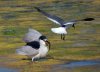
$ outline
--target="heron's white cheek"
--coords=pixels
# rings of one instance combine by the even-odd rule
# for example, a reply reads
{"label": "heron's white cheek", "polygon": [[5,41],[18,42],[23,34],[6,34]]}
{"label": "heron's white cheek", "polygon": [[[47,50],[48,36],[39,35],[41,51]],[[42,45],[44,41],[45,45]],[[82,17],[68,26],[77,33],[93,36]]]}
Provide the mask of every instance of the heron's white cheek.
{"label": "heron's white cheek", "polygon": [[42,40],[40,40],[40,44],[41,46],[45,46],[47,44]]}

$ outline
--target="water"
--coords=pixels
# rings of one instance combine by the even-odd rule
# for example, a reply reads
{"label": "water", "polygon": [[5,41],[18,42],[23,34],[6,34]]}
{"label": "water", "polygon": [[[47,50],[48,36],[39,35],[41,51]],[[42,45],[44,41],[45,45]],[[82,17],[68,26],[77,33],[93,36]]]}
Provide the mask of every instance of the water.
{"label": "water", "polygon": [[78,62],[74,62],[63,64],[60,66],[66,67],[70,67],[71,68],[75,67],[86,66],[93,65],[100,64],[100,61],[76,61]]}
{"label": "water", "polygon": [[16,69],[6,68],[1,67],[0,70],[0,72],[18,72]]}
{"label": "water", "polygon": [[90,61],[92,60],[88,60],[86,61],[77,61],[68,63],[60,64],[53,66],[53,67],[50,72],[99,72],[100,70],[100,61],[98,60]]}

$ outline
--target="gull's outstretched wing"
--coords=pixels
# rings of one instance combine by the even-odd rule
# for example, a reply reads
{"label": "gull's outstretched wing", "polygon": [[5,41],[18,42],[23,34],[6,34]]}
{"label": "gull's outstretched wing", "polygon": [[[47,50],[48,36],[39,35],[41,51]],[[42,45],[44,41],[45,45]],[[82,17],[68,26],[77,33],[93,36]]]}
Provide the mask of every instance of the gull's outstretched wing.
{"label": "gull's outstretched wing", "polygon": [[36,10],[44,15],[50,20],[55,23],[62,26],[64,22],[64,20],[57,16],[50,14],[47,13],[37,7],[34,7]]}
{"label": "gull's outstretched wing", "polygon": [[39,53],[38,50],[35,49],[30,46],[23,46],[21,47],[17,49],[16,48],[16,53],[21,55],[34,56],[38,54]]}
{"label": "gull's outstretched wing", "polygon": [[39,38],[42,34],[39,32],[33,29],[29,29],[28,32],[29,33],[26,33],[23,39],[23,41],[27,43],[27,42],[31,42],[35,40],[38,40]]}
{"label": "gull's outstretched wing", "polygon": [[64,23],[63,26],[64,24],[66,28],[74,27],[75,29],[75,24],[79,21],[91,21],[95,19],[93,18],[86,18],[78,20],[74,20]]}
{"label": "gull's outstretched wing", "polygon": [[79,20],[75,20],[67,22],[64,24],[62,25],[65,25],[66,29],[71,28],[69,27],[74,27],[75,29],[75,25],[78,21]]}

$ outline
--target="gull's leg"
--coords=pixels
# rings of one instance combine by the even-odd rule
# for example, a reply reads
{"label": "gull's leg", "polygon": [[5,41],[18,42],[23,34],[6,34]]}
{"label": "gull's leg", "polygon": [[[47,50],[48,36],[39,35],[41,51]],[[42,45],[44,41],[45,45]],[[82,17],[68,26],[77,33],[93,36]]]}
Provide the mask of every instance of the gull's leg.
{"label": "gull's leg", "polygon": [[65,40],[65,34],[63,34],[63,40]]}
{"label": "gull's leg", "polygon": [[63,36],[61,33],[61,39],[62,41],[62,36]]}

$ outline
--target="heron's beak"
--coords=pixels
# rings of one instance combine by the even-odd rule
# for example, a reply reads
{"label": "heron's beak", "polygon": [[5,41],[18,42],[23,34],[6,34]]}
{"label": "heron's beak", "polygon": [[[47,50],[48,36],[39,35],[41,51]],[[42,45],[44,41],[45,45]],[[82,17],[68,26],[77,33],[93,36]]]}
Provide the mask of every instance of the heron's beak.
{"label": "heron's beak", "polygon": [[49,46],[49,51],[51,47],[51,43],[50,42],[46,40],[47,41],[45,41],[47,46]]}
{"label": "heron's beak", "polygon": [[72,26],[75,30],[75,25],[74,24]]}

